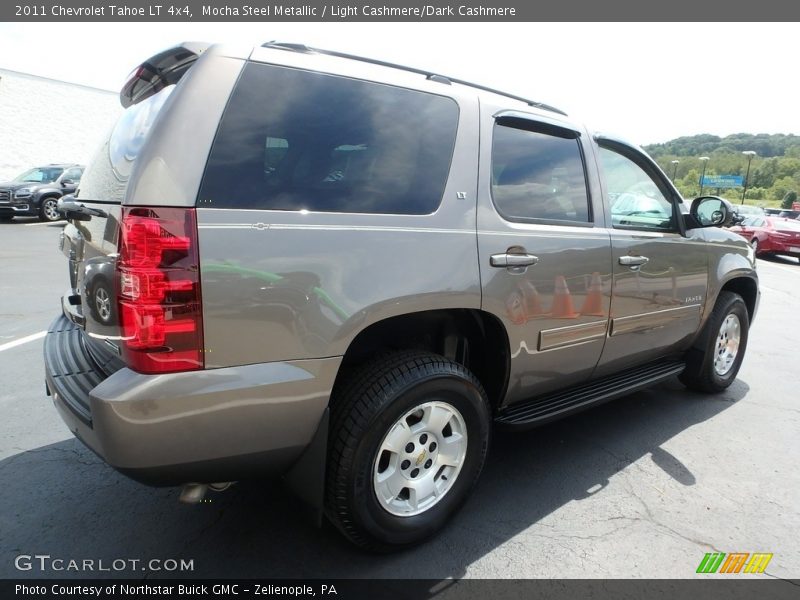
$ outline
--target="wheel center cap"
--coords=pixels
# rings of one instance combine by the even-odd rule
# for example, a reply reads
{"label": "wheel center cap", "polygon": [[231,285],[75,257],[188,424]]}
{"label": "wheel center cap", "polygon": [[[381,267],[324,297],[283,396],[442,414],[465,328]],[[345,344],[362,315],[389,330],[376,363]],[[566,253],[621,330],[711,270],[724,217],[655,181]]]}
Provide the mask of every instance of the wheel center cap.
{"label": "wheel center cap", "polygon": [[420,454],[416,460],[415,464],[418,466],[423,463],[427,455],[426,449],[425,451],[424,449]]}

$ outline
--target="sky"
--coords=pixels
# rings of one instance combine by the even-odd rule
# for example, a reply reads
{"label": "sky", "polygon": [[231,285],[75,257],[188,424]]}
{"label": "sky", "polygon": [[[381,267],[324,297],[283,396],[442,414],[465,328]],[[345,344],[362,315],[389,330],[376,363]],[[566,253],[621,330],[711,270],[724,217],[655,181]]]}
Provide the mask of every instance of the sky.
{"label": "sky", "polygon": [[733,133],[800,133],[800,84],[794,69],[800,37],[800,23],[729,23],[719,24],[661,23],[290,23],[261,22],[255,23],[0,23],[0,67],[116,91],[133,67],[164,48],[189,40],[255,45],[271,40],[291,42],[362,55],[416,67],[490,86],[559,107],[592,129],[620,135],[641,145],[669,140],[680,136],[709,133],[722,136]]}

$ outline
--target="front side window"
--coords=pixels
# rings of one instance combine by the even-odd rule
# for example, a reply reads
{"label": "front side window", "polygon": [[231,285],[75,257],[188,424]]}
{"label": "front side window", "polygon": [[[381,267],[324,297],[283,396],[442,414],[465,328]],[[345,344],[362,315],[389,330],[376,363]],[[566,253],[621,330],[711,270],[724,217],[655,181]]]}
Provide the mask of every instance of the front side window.
{"label": "front side window", "polygon": [[522,123],[518,119],[511,121],[499,121],[494,128],[492,151],[492,173],[491,188],[493,201],[500,215],[511,221],[560,221],[588,223],[591,219],[583,159],[577,134],[551,128],[537,130],[534,123]]}
{"label": "front side window", "polygon": [[673,204],[663,193],[653,178],[640,166],[629,158],[609,148],[601,147],[599,151],[600,162],[606,184],[610,204],[613,227],[621,229],[637,229],[663,231],[676,231],[676,226]]}
{"label": "front side window", "polygon": [[72,168],[67,170],[61,180],[69,180],[75,183],[79,183],[81,178],[82,173],[82,169],[76,168]]}
{"label": "front side window", "polygon": [[255,63],[247,64],[223,117],[209,157],[199,195],[203,207],[392,214],[430,214],[438,209],[448,176],[458,121],[458,106],[452,99],[412,90],[324,74]]}

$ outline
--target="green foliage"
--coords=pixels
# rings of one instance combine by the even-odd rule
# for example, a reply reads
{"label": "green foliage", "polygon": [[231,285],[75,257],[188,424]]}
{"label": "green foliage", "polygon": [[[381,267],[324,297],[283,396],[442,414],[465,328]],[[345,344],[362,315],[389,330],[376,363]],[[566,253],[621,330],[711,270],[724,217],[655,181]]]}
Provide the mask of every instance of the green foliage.
{"label": "green foliage", "polygon": [[781,208],[787,209],[791,209],[793,203],[797,201],[798,195],[796,191],[790,189],[784,196],[781,203]]}
{"label": "green foliage", "polygon": [[772,188],[772,197],[777,200],[782,200],[791,191],[799,187],[797,181],[793,178],[787,176],[776,181]]}
{"label": "green foliage", "polygon": [[645,146],[645,150],[655,158],[668,154],[679,157],[709,155],[715,151],[725,153],[738,153],[749,150],[757,152],[758,156],[767,157],[790,155],[789,149],[793,147],[797,148],[794,152],[800,152],[800,136],[792,134],[755,134],[737,133],[721,138],[715,135],[703,134],[682,137],[660,144],[653,144]]}
{"label": "green foliage", "polygon": [[[689,198],[699,195],[700,187],[699,181],[704,165],[699,156],[708,156],[709,160],[705,164],[705,175],[737,175],[744,178],[747,172],[748,157],[741,152],[752,150],[758,154],[751,159],[746,199],[778,204],[782,202],[788,192],[800,189],[800,136],[780,134],[773,135],[761,134],[754,135],[741,133],[722,137],[706,134],[684,137],[660,144],[643,147],[656,161],[670,179],[674,178],[675,184],[684,197]],[[743,188],[719,189],[705,187],[703,193],[719,194],[730,199],[741,198]],[[676,168],[672,160],[679,161]]]}

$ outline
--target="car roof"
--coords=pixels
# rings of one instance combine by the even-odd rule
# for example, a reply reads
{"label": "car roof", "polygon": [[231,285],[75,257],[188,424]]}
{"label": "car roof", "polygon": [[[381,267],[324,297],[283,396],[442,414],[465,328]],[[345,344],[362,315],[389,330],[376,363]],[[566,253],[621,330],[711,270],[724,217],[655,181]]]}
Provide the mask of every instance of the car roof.
{"label": "car roof", "polygon": [[562,115],[568,116],[566,112],[550,105],[476,83],[463,80],[439,73],[362,56],[308,46],[301,44],[273,41],[264,43],[260,47],[301,53],[322,55],[337,58],[348,61],[356,61],[372,65],[405,71],[425,76],[429,80],[448,85],[456,84],[473,88],[477,91],[500,96],[520,102],[531,107]]}

